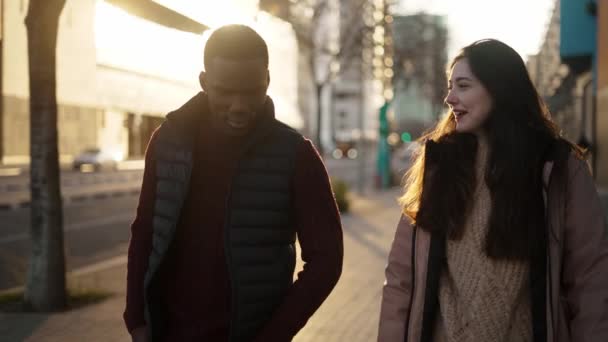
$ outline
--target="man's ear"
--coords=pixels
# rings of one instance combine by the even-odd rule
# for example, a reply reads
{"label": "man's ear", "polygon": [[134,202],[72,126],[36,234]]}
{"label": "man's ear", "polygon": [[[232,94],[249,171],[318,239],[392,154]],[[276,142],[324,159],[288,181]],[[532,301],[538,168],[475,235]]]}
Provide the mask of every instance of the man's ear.
{"label": "man's ear", "polygon": [[267,81],[266,88],[268,89],[270,82],[270,74],[268,69],[267,72]]}
{"label": "man's ear", "polygon": [[207,92],[208,91],[207,82],[207,75],[205,71],[201,71],[199,75],[199,82],[203,91]]}

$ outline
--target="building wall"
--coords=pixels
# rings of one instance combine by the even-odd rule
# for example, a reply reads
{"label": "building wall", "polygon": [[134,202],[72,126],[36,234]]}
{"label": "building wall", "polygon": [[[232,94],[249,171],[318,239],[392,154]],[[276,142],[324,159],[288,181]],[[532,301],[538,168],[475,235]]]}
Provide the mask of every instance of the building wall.
{"label": "building wall", "polygon": [[406,83],[416,83],[416,80],[410,80],[408,82],[404,79],[398,79],[395,83],[395,95],[393,108],[395,108],[395,120],[396,130],[401,133],[405,132],[410,133],[412,137],[416,138],[421,136],[424,131],[429,128],[430,121],[429,117],[433,118],[433,109],[431,103],[425,99],[425,95],[421,93],[421,88],[418,84],[408,85]]}
{"label": "building wall", "polygon": [[[341,65],[340,72],[334,85],[332,109],[332,120],[335,138],[340,141],[357,141],[361,136],[368,141],[373,141],[377,139],[378,122],[378,110],[384,103],[384,86],[380,80],[384,75],[377,75],[374,71],[374,37],[370,29],[374,24],[374,11],[382,11],[370,3],[365,6],[358,6],[356,2],[341,0],[339,6],[340,47],[344,49],[343,53],[350,57],[340,61]],[[367,32],[362,37],[357,35],[359,31]],[[384,51],[384,57],[390,57],[389,51]]]}
{"label": "building wall", "polygon": [[[203,50],[206,37],[165,27],[159,24],[131,15],[123,10],[101,0],[96,0],[95,13],[95,31],[92,37],[97,53],[96,64],[114,67],[141,75],[147,80],[148,76],[171,83],[176,83],[189,86],[192,91],[199,89],[198,76],[203,69]],[[155,100],[155,104],[164,99],[168,106],[175,106],[181,104],[182,98],[175,98],[172,93]]]}
{"label": "building wall", "polygon": [[[60,18],[57,46],[57,96],[58,102],[77,106],[94,107],[96,103],[96,95],[94,79],[96,70],[95,55],[95,47],[93,37],[94,10],[95,0],[67,0]],[[3,74],[3,88],[4,94],[24,98],[29,97],[29,86],[26,29],[24,22],[27,12],[28,0],[21,1],[4,1],[5,39]]]}
{"label": "building wall", "polygon": [[397,131],[411,133],[414,138],[418,137],[420,133],[434,124],[444,109],[445,86],[447,82],[445,74],[445,70],[447,63],[447,30],[444,16],[422,14],[403,16],[395,16],[392,29],[395,43],[395,75],[394,79],[395,95],[395,104],[394,109]]}
{"label": "building wall", "polygon": [[99,90],[97,95],[99,107],[115,110],[162,117],[171,111],[176,109],[201,89],[188,83],[136,72],[99,63],[97,71],[96,83]]}
{"label": "building wall", "polygon": [[364,119],[363,123],[364,129],[364,139],[371,141],[377,141],[379,133],[379,110],[385,104],[384,91],[384,87],[381,81],[376,79],[368,79],[368,81],[364,83],[364,93],[366,97]]}
{"label": "building wall", "polygon": [[[82,146],[96,146],[99,126],[101,119],[101,111],[93,107],[78,106],[58,104],[58,128],[59,137],[58,141],[60,157],[63,161],[69,161],[72,156],[81,151]],[[4,107],[4,121],[3,142],[4,154],[2,163],[9,164],[23,164],[29,162],[29,140],[30,136],[29,123],[29,100],[21,97],[8,95],[3,97]]]}
{"label": "building wall", "polygon": [[[67,0],[60,18],[57,45],[57,88],[59,151],[63,158],[78,151],[81,143],[95,142],[96,137],[95,126],[99,114],[96,104],[96,88],[95,77],[96,71],[94,42],[91,38],[93,34],[94,10],[95,0]],[[1,117],[3,121],[0,137],[3,141],[2,163],[23,163],[29,161],[29,85],[26,30],[24,22],[28,6],[28,0],[21,1],[4,1],[4,11],[3,85],[3,113]]]}
{"label": "building wall", "polygon": [[334,92],[332,111],[332,121],[335,137],[337,141],[351,141],[356,139],[353,135],[357,135],[359,128],[359,123],[360,111],[362,110],[361,103],[361,89],[357,89],[354,91],[345,91],[343,88],[338,91]]}
{"label": "building wall", "polygon": [[302,129],[304,126],[304,121],[298,106],[298,45],[295,33],[292,27],[288,22],[263,12],[257,15],[255,24],[255,28],[262,37],[267,42],[269,53],[269,64],[270,82],[268,93],[274,101],[276,118],[296,129]]}
{"label": "building wall", "polygon": [[598,7],[597,18],[598,29],[597,52],[597,58],[598,62],[597,71],[597,82],[598,88],[603,88],[608,87],[608,0],[597,0]]}
{"label": "building wall", "polygon": [[[197,79],[202,66],[203,37],[171,29],[127,14],[111,6],[102,0],[67,0],[60,19],[57,47],[57,85],[59,152],[63,161],[69,161],[76,154],[87,148],[100,147],[111,149],[115,153],[127,154],[129,141],[128,136],[128,112],[145,117],[153,116],[160,117],[175,109],[200,90]],[[29,161],[29,90],[27,62],[27,40],[24,22],[28,4],[27,0],[14,1],[4,1],[3,98],[2,131],[2,163],[25,163]],[[145,34],[156,36],[155,40],[141,39]],[[148,138],[150,126],[140,136]],[[157,125],[159,120],[143,120]],[[142,143],[138,150],[145,148],[146,141]]]}
{"label": "building wall", "polygon": [[315,115],[316,111],[316,99],[313,75],[309,61],[312,52],[309,46],[304,43],[299,43],[298,46],[299,53],[297,62],[298,70],[298,108],[301,114],[303,121],[302,133],[306,136],[310,138],[314,137],[316,129],[315,123],[316,119]]}
{"label": "building wall", "polygon": [[[597,15],[590,10],[591,1],[567,0],[561,0],[560,37],[560,56],[562,60],[570,68],[570,78],[574,77],[576,82],[568,84],[573,85],[573,99],[574,111],[564,115],[575,115],[578,126],[576,130],[570,131],[568,137],[583,147],[590,146],[590,160],[594,174],[597,178],[596,166],[597,159],[596,148],[599,144],[594,133],[594,120],[596,116],[594,96],[597,90],[595,86],[596,78],[596,71],[595,64],[597,49]],[[564,127],[569,129],[574,127]]]}
{"label": "building wall", "polygon": [[[102,147],[124,155],[141,156],[151,132],[157,127],[166,113],[177,108],[199,91],[198,74],[203,68],[203,49],[206,36],[183,32],[132,16],[102,0],[67,0],[60,19],[57,49],[57,84],[59,151],[65,162],[85,148]],[[3,110],[0,137],[2,150],[0,163],[24,163],[29,161],[29,121],[27,53],[27,42],[24,21],[28,5],[28,0],[10,0],[4,2],[3,96]],[[260,15],[256,24],[268,40],[271,63],[271,82],[270,93],[275,99],[277,118],[297,128],[303,127],[298,108],[298,60],[295,36],[288,23],[269,16]],[[141,39],[148,36],[156,39]],[[129,143],[136,144],[130,149]]]}
{"label": "building wall", "polygon": [[567,69],[561,68],[560,49],[560,6],[556,0],[554,7],[546,32],[544,39],[538,54],[535,58],[530,59],[528,63],[536,63],[533,67],[529,69],[533,80],[540,94],[543,98],[547,98],[553,95],[562,78],[565,76]]}
{"label": "building wall", "polygon": [[597,18],[597,41],[598,45],[597,58],[597,108],[596,125],[597,149],[597,171],[596,180],[599,186],[608,189],[608,0],[597,0],[598,7]]}
{"label": "building wall", "polygon": [[[546,32],[545,36],[538,54],[530,57],[527,64],[530,75],[541,97],[546,101],[551,113],[553,120],[557,123],[565,137],[578,143],[584,134],[587,139],[591,139],[590,129],[582,127],[591,123],[589,115],[589,106],[587,106],[587,113],[583,113],[582,105],[585,86],[592,76],[590,70],[574,70],[565,64],[560,53],[563,37],[570,37],[562,31],[567,23],[563,23],[562,11],[565,7],[560,5],[560,1],[555,1],[554,8]],[[571,30],[565,33],[572,34]]]}
{"label": "building wall", "polygon": [[537,85],[537,80],[539,71],[539,67],[538,54],[534,55],[528,55],[526,61],[526,67],[530,76],[531,79],[535,86]]}
{"label": "building wall", "polygon": [[107,109],[102,112],[101,115],[102,121],[100,127],[96,146],[101,146],[119,159],[121,159],[128,155],[128,133],[126,125],[126,116],[124,112]]}
{"label": "building wall", "polygon": [[361,117],[365,114],[366,99],[363,97],[365,92],[363,86],[365,81],[363,77],[363,67],[360,58],[355,61],[351,61],[350,65],[348,69],[343,69],[334,86],[332,109],[331,113],[335,138],[340,142],[353,141],[359,138],[361,131]]}
{"label": "building wall", "polygon": [[71,161],[72,157],[86,148],[100,146],[98,143],[100,131],[99,129],[103,119],[103,112],[97,108],[78,106],[74,106],[62,104],[58,106],[59,148],[61,161],[66,162]]}
{"label": "building wall", "polygon": [[563,58],[587,55],[594,53],[596,45],[596,21],[594,17],[587,12],[586,7],[590,1],[572,0],[560,0],[561,13],[563,13],[561,20],[561,26],[560,53]]}
{"label": "building wall", "polygon": [[596,127],[597,141],[597,175],[596,180],[599,186],[608,189],[608,87],[605,86],[598,89],[597,100],[597,123]]}
{"label": "building wall", "polygon": [[[4,1],[4,30],[3,67],[3,90],[4,94],[22,98],[28,97],[29,91],[29,82],[27,74],[27,47],[26,32],[24,22],[27,9],[27,5],[26,1]],[[59,64],[60,58],[57,58]]]}
{"label": "building wall", "polygon": [[[260,9],[271,11],[273,6],[277,5],[275,13],[284,15],[290,13],[286,19],[290,20],[299,31],[299,35],[307,38],[296,40],[297,44],[288,44],[293,47],[286,56],[279,56],[282,70],[292,69],[286,74],[291,76],[294,71],[297,78],[297,109],[301,123],[301,132],[305,135],[314,140],[317,135],[318,106],[321,106],[321,140],[324,146],[332,146],[332,134],[331,130],[334,119],[336,101],[334,97],[336,86],[333,82],[327,82],[329,66],[328,50],[334,49],[338,46],[339,26],[339,18],[340,0],[331,0],[327,1],[322,13],[315,21],[313,27],[305,9],[309,6],[304,2],[280,1],[260,1]],[[279,41],[268,40],[268,44],[271,55],[275,44],[283,45],[291,40],[291,34],[279,38],[276,31],[273,36]],[[286,88],[280,82],[284,82],[285,75],[280,76],[279,82],[274,81],[271,70],[271,83],[269,91],[272,95],[278,93],[280,88]],[[321,97],[317,99],[317,89],[316,84],[324,81]],[[292,63],[290,56],[296,54],[295,63]],[[273,83],[280,85],[273,89]],[[288,88],[292,86],[287,82]],[[273,57],[271,56],[271,68]]]}

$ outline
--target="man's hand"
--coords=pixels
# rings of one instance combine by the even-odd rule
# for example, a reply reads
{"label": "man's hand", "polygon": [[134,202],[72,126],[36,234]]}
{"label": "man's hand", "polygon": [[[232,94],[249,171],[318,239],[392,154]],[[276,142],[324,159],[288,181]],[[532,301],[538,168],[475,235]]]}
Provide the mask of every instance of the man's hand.
{"label": "man's hand", "polygon": [[147,329],[148,328],[144,325],[135,329],[131,332],[132,342],[148,342],[149,340]]}

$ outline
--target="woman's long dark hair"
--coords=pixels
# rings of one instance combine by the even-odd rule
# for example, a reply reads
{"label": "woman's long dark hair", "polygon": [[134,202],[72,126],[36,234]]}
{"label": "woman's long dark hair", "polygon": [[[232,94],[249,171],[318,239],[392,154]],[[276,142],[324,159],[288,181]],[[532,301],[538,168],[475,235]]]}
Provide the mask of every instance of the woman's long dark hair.
{"label": "woman's long dark hair", "polygon": [[[542,169],[549,149],[561,139],[558,128],[551,120],[547,109],[532,83],[523,61],[516,51],[500,41],[488,39],[478,41],[464,48],[452,61],[450,69],[460,60],[466,60],[474,74],[491,96],[493,105],[488,119],[484,124],[490,151],[485,177],[492,199],[492,205],[485,248],[487,256],[498,259],[529,259],[535,245],[544,235],[544,206],[542,196]],[[405,214],[424,230],[445,232],[450,238],[462,235],[457,230],[464,229],[462,215],[467,215],[467,211],[441,210],[430,209],[433,216],[442,215],[443,226],[425,226],[424,222],[417,222],[423,190],[424,158],[425,153],[421,150],[406,177],[406,191],[401,200]],[[455,130],[454,116],[451,111],[420,141],[429,140],[438,141]],[[471,202],[472,190],[452,192],[451,201]],[[435,192],[424,196],[433,204],[433,197],[447,196],[444,192]]]}

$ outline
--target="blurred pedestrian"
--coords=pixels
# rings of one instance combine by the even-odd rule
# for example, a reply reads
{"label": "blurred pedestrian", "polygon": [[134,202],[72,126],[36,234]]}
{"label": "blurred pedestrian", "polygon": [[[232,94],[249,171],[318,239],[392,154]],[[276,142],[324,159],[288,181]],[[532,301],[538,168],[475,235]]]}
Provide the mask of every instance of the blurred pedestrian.
{"label": "blurred pedestrian", "polygon": [[[266,94],[269,83],[267,44],[253,29],[242,25],[228,25],[213,31],[206,44],[204,54],[205,71],[199,77],[202,90],[180,108],[168,114],[163,124],[153,133],[147,149],[143,183],[136,217],[132,225],[128,259],[127,298],[124,320],[134,341],[290,341],[330,293],[341,274],[343,251],[341,223],[326,171],[321,159],[311,142],[289,127],[275,119],[273,102]],[[293,282],[296,260],[295,237],[299,240],[305,268]]]}
{"label": "blurred pedestrian", "polygon": [[532,83],[521,58],[513,49],[499,41],[489,39],[475,42],[462,50],[450,64],[447,98],[448,114],[423,140],[424,146],[408,176],[404,195],[401,199],[403,210],[389,256],[380,314],[379,341],[432,341],[436,342],[483,341],[513,342],[518,341],[558,341],[595,342],[608,341],[608,240],[606,236],[604,215],[594,183],[580,149],[562,137]]}

